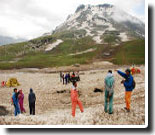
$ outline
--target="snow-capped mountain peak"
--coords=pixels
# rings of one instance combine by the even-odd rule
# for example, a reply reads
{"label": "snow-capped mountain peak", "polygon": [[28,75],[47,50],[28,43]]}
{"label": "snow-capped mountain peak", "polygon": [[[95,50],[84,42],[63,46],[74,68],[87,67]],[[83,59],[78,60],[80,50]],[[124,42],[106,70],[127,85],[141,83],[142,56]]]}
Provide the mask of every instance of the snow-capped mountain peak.
{"label": "snow-capped mountain peak", "polygon": [[[135,37],[144,37],[145,26],[143,22],[122,10],[113,5],[107,4],[103,4],[101,5],[80,5],[76,10],[74,14],[68,16],[65,22],[61,25],[56,28],[55,32],[70,31],[74,31],[78,30],[78,31],[82,30],[85,32],[79,37],[84,36],[90,36],[98,43],[103,43],[104,41],[100,38],[110,33],[114,34],[118,37],[120,41],[126,41],[131,39]],[[79,36],[78,34],[77,37]]]}

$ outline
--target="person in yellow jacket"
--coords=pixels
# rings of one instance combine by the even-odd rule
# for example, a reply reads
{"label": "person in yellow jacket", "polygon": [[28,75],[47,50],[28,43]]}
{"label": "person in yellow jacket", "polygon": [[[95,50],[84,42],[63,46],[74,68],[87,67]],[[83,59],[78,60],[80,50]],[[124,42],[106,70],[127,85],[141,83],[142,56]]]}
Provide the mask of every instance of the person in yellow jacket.
{"label": "person in yellow jacket", "polygon": [[71,89],[71,94],[72,108],[72,116],[75,117],[76,104],[77,105],[78,104],[81,112],[85,112],[84,111],[82,103],[78,98],[78,93],[77,86],[77,82],[73,81],[73,85]]}

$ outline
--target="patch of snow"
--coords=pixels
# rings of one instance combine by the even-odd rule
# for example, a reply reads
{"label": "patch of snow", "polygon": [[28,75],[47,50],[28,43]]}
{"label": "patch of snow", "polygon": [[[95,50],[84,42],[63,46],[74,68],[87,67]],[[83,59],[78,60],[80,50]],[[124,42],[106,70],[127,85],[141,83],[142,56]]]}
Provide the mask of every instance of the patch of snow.
{"label": "patch of snow", "polygon": [[[114,114],[110,115],[104,112],[104,93],[93,93],[93,90],[96,88],[104,89],[104,85],[103,82],[107,73],[109,69],[113,70],[117,68],[123,71],[130,66],[117,66],[105,61],[98,61],[87,65],[80,69],[85,69],[86,66],[87,71],[83,70],[78,74],[82,73],[80,76],[80,83],[78,83],[78,89],[81,94],[79,98],[82,102],[84,107],[84,111],[82,114],[77,106],[75,119],[71,115],[71,105],[70,94],[69,92],[72,84],[63,85],[60,81],[59,74],[58,72],[61,68],[61,71],[68,68],[64,67],[54,69],[57,73],[35,73],[26,72],[22,73],[18,70],[15,72],[11,70],[9,71],[0,71],[0,82],[9,78],[13,76],[17,78],[21,85],[18,89],[22,86],[23,92],[26,98],[28,95],[28,91],[30,87],[33,87],[35,93],[37,98],[36,109],[36,115],[30,117],[29,113],[28,100],[24,99],[24,106],[26,110],[26,113],[18,115],[17,117],[13,116],[14,111],[14,107],[10,105],[10,98],[12,94],[12,91],[10,91],[10,88],[4,87],[0,88],[1,96],[0,100],[1,106],[4,106],[9,112],[9,114],[5,116],[0,116],[0,124],[11,125],[59,125],[95,125],[145,125],[145,90],[145,66],[143,65],[136,67],[141,69],[141,74],[135,74],[134,78],[136,82],[136,87],[132,94],[131,107],[131,112],[127,113],[123,108],[124,104],[124,86],[119,84],[122,79],[116,72],[112,72],[115,78],[114,99]],[[56,93],[56,91],[63,90],[67,90],[67,93],[61,94]],[[93,67],[92,69],[89,67]]]}
{"label": "patch of snow", "polygon": [[141,32],[136,31],[136,35],[137,34],[140,36],[145,37],[145,35],[140,33]]}
{"label": "patch of snow", "polygon": [[112,31],[113,31],[117,29],[113,27],[112,24],[107,25],[110,26],[105,30]]}
{"label": "patch of snow", "polygon": [[125,32],[121,32],[123,33],[120,33],[119,37],[122,39],[120,40],[124,42],[129,40],[128,37]]}
{"label": "patch of snow", "polygon": [[48,44],[46,49],[44,50],[46,51],[50,51],[64,41],[60,40],[62,39],[57,39],[57,41],[51,44]]}
{"label": "patch of snow", "polygon": [[95,24],[98,25],[102,25],[106,22],[103,20],[99,19],[95,19]]}
{"label": "patch of snow", "polygon": [[87,14],[87,19],[86,17],[87,21],[92,21],[92,15],[88,14]]}
{"label": "patch of snow", "polygon": [[100,62],[99,63],[97,62],[92,63],[95,65],[99,65],[97,66],[102,65],[113,65],[111,62],[107,61],[102,61]]}
{"label": "patch of snow", "polygon": [[98,36],[94,36],[93,38],[94,42],[95,40],[97,44],[102,44],[102,41],[99,35]]}
{"label": "patch of snow", "polygon": [[87,34],[86,32],[86,36],[94,36],[94,34],[92,34],[90,29],[88,28],[90,28],[87,22],[86,21],[84,22],[80,25],[82,26],[77,29],[82,29],[86,30]]}
{"label": "patch of snow", "polygon": [[100,8],[96,6],[92,6],[91,9],[93,15],[97,14],[103,16],[103,14],[107,13],[105,14],[110,15],[114,12],[114,8],[113,7],[109,8],[105,8],[101,9]]}
{"label": "patch of snow", "polygon": [[88,24],[85,20],[85,22],[83,22],[80,28],[82,29],[90,26]]}
{"label": "patch of snow", "polygon": [[95,51],[97,49],[95,48],[90,48],[90,49],[83,51],[72,54],[69,54],[70,56],[82,54]]}
{"label": "patch of snow", "polygon": [[87,33],[86,32],[86,36],[94,36],[94,33],[93,35],[89,29],[85,29]]}
{"label": "patch of snow", "polygon": [[70,26],[66,29],[70,30],[72,28],[78,28],[78,26],[77,26],[79,23],[75,21],[72,23],[67,24]]}
{"label": "patch of snow", "polygon": [[97,32],[99,36],[104,35],[102,34],[106,31],[97,31]]}

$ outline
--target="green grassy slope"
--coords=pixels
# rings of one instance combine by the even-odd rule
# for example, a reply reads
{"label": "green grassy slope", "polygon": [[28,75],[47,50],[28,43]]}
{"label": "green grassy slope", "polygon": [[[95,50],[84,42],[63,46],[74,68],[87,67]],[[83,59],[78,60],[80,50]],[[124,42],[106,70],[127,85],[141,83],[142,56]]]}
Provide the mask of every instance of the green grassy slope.
{"label": "green grassy slope", "polygon": [[[94,61],[97,59],[104,60],[108,60],[116,64],[144,64],[145,60],[144,61],[145,53],[145,44],[144,40],[136,40],[123,43],[122,44],[121,46],[115,46],[115,48],[112,44],[106,45],[98,45],[93,41],[91,37],[86,37],[78,39],[74,38],[75,39],[69,38],[63,38],[64,43],[62,43],[51,51],[47,52],[43,51],[42,49],[38,51],[30,49],[29,45],[32,43],[35,44],[42,42],[44,47],[44,40],[45,42],[47,38],[51,44],[53,42],[58,38],[54,34],[54,36],[50,36],[38,38],[28,42],[19,43],[11,45],[3,46],[0,47],[0,69],[26,68],[38,68],[55,67],[73,65],[77,63],[82,64],[86,64]],[[96,50],[95,51],[77,55],[70,55],[68,54],[84,51],[91,48],[95,48]],[[112,49],[113,50],[109,57],[103,55],[105,51],[106,52],[107,52]]]}
{"label": "green grassy slope", "polygon": [[122,64],[120,65],[125,64],[144,64],[145,62],[145,40],[142,40],[138,39],[140,40],[129,41],[124,43],[118,48],[117,49],[117,50],[114,56],[112,57],[115,58],[111,61],[115,64]]}
{"label": "green grassy slope", "polygon": [[[79,52],[92,48],[96,48],[96,46],[92,39],[90,37],[86,37],[84,38],[83,38],[75,40],[65,39],[63,43],[62,43],[51,51],[47,52],[40,50],[42,51],[30,51],[22,55],[15,56],[18,54],[23,51],[24,47],[23,47],[25,43],[19,45],[20,44],[18,44],[7,46],[0,47],[0,51],[4,53],[0,55],[0,69],[4,69],[21,68],[43,68],[48,67],[63,66],[72,65],[77,63],[82,64],[87,63],[95,56],[96,52],[92,52],[84,54],[72,56],[68,54]],[[14,61],[17,59],[19,59],[18,61]],[[19,48],[18,46],[19,46],[21,47]]]}

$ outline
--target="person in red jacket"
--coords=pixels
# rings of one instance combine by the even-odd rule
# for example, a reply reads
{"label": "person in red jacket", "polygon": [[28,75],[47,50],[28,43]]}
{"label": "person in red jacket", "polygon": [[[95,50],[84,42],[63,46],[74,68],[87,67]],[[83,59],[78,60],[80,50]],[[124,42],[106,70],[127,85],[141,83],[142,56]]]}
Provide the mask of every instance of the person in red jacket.
{"label": "person in red jacket", "polygon": [[19,90],[18,101],[19,101],[20,109],[21,113],[25,112],[26,113],[23,102],[24,102],[24,95],[22,91],[23,90]]}
{"label": "person in red jacket", "polygon": [[76,104],[77,105],[78,104],[81,112],[85,112],[84,111],[82,103],[78,98],[78,91],[76,87],[77,87],[77,84],[74,80],[73,85],[71,89],[71,94],[72,108],[72,116],[75,117]]}

